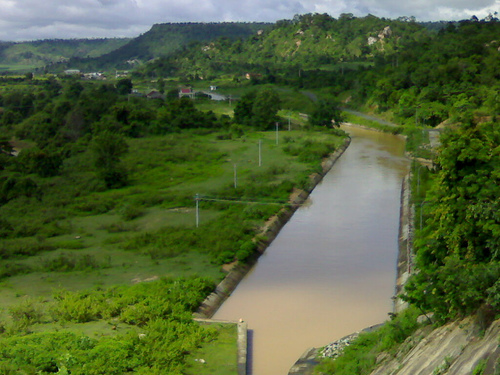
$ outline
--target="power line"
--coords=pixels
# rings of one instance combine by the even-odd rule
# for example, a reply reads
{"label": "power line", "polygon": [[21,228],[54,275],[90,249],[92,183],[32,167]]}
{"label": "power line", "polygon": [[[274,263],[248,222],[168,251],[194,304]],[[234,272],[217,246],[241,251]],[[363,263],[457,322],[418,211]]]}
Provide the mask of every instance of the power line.
{"label": "power line", "polygon": [[228,203],[241,204],[273,205],[294,207],[299,207],[303,205],[302,203],[291,203],[287,201],[269,200],[268,201],[260,199],[253,199],[243,200],[236,198],[226,198],[216,197],[202,196],[198,194],[195,196],[196,208],[196,226],[198,229],[200,220],[199,205],[199,201],[207,201]]}
{"label": "power line", "polygon": [[234,203],[245,204],[250,204],[273,205],[277,205],[296,206],[300,206],[303,204],[297,203],[293,203],[281,201],[275,201],[253,200],[243,200],[228,198],[215,198],[203,196],[198,196],[198,197],[194,199],[199,200],[207,201],[222,202]]}

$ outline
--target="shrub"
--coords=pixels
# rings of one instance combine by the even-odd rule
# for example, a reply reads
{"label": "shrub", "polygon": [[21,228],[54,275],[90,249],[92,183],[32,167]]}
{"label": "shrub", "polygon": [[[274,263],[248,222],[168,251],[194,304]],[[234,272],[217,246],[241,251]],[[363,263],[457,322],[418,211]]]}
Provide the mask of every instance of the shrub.
{"label": "shrub", "polygon": [[41,267],[42,270],[48,272],[57,272],[80,271],[88,270],[105,268],[109,266],[103,263],[98,262],[95,257],[89,254],[82,255],[78,256],[61,253],[57,256],[49,259],[43,259]]}
{"label": "shrub", "polygon": [[135,219],[144,215],[145,211],[142,207],[130,204],[129,205],[125,205],[120,211],[121,216],[125,221],[129,221]]}
{"label": "shrub", "polygon": [[16,275],[29,273],[33,270],[32,269],[31,267],[25,264],[17,263],[6,262],[2,262],[2,265],[0,265],[0,279],[8,277],[16,276]]}
{"label": "shrub", "polygon": [[13,226],[9,223],[6,219],[0,218],[0,239],[2,238],[6,238],[12,234],[14,230]]}
{"label": "shrub", "polygon": [[107,233],[119,233],[124,232],[133,231],[137,230],[137,226],[133,224],[129,223],[117,222],[119,223],[106,224],[99,227],[99,229],[103,229],[107,231],[109,232]]}
{"label": "shrub", "polygon": [[68,321],[78,323],[83,323],[95,320],[101,317],[100,310],[102,301],[96,298],[95,294],[88,295],[84,293],[71,293],[67,292],[59,295],[57,304],[51,311],[52,318],[56,321],[62,320],[63,321]]}
{"label": "shrub", "polygon": [[53,250],[56,248],[54,246],[46,242],[42,239],[28,238],[19,238],[17,239],[10,239],[4,240],[0,242],[0,258],[5,259],[24,256],[30,256],[35,255],[41,252]]}
{"label": "shrub", "polygon": [[252,241],[246,241],[241,245],[239,249],[236,253],[236,257],[239,261],[244,262],[248,260],[255,252],[257,248],[257,244]]}
{"label": "shrub", "polygon": [[25,325],[29,325],[41,322],[43,315],[44,315],[40,305],[32,299],[28,298],[18,305],[10,308],[9,312],[15,322],[20,323]]}

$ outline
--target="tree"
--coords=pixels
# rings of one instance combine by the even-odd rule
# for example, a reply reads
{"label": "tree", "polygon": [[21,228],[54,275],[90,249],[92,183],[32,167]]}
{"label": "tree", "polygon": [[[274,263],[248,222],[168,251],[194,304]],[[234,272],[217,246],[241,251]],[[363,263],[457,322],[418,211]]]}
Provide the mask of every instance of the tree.
{"label": "tree", "polygon": [[484,303],[493,303],[500,307],[498,294],[500,271],[500,177],[499,173],[500,157],[500,133],[497,122],[479,123],[469,120],[459,128],[443,136],[441,149],[437,162],[437,175],[428,202],[430,217],[420,239],[415,242],[419,272],[412,277],[406,287],[406,300],[425,310],[432,310],[438,320],[444,320],[472,312],[477,309]]}
{"label": "tree", "polygon": [[256,91],[252,91],[242,96],[240,100],[236,104],[234,111],[234,116],[233,118],[236,123],[243,125],[251,125],[252,114],[253,116],[252,110],[256,95]]}
{"label": "tree", "polygon": [[309,118],[309,124],[313,126],[332,127],[339,127],[341,122],[343,121],[343,117],[339,108],[337,104],[330,101],[321,100],[316,107],[316,108]]}
{"label": "tree", "polygon": [[128,150],[128,145],[122,136],[108,131],[104,131],[94,137],[91,147],[94,157],[94,165],[97,171],[98,176],[103,180],[108,188],[117,188],[126,185],[128,172],[122,164],[121,158]]}
{"label": "tree", "polygon": [[124,79],[120,79],[116,84],[116,88],[119,94],[122,95],[126,95],[132,92],[133,85],[131,80],[127,78],[122,78]]}
{"label": "tree", "polygon": [[160,77],[157,81],[157,88],[160,93],[163,94],[165,93],[165,83],[164,79]]}
{"label": "tree", "polygon": [[258,92],[253,91],[246,94],[238,101],[234,111],[234,122],[244,125],[253,126],[260,130],[265,130],[272,129],[279,118],[277,114],[281,104],[279,96],[275,90],[271,89],[266,89]]}
{"label": "tree", "polygon": [[281,101],[277,92],[272,89],[266,89],[257,93],[252,109],[252,123],[257,129],[264,130],[274,129],[275,123],[279,121],[278,112],[281,107]]}

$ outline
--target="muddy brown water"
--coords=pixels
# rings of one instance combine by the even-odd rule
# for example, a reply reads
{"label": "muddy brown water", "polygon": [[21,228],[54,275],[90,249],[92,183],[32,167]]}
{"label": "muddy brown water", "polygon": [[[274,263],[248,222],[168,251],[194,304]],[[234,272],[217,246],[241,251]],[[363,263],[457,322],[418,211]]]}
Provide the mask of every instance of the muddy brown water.
{"label": "muddy brown water", "polygon": [[352,137],[351,145],[311,194],[308,202],[295,213],[257,263],[215,315],[213,319],[246,320],[250,332],[249,375],[287,375],[290,368],[307,348],[323,346],[346,335],[386,320],[391,309],[395,285],[401,185],[410,163],[404,156],[404,140],[395,136],[357,128],[345,128]]}

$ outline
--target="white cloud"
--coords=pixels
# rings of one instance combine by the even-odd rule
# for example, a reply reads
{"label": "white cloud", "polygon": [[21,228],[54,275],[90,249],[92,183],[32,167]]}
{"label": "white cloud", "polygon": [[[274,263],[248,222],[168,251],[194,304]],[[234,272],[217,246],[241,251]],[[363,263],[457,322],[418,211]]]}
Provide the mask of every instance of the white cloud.
{"label": "white cloud", "polygon": [[415,16],[419,20],[460,20],[476,15],[481,18],[500,9],[500,0],[417,0],[406,2],[398,0],[207,0],[73,0],[63,3],[59,0],[0,0],[0,40],[27,40],[52,38],[136,36],[146,31],[155,23],[174,22],[258,21],[274,22],[279,19],[292,18],[295,14],[312,13],[327,13],[337,18],[341,13],[352,13],[357,16],[363,16],[369,13],[380,17],[395,18],[402,16]]}

